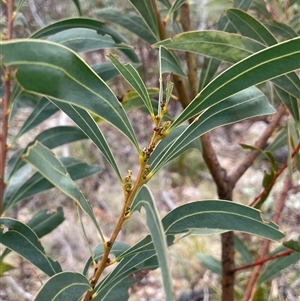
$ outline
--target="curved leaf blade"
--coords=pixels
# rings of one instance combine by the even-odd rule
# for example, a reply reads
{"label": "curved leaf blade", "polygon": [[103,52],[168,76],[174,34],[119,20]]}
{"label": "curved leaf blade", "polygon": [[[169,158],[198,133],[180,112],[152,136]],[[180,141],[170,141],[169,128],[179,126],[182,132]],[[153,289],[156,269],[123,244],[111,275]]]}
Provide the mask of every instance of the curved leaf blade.
{"label": "curved leaf blade", "polygon": [[[300,50],[298,46],[300,38],[289,40],[289,41],[274,45],[250,56],[227,69],[202,90],[184,111],[178,117],[170,127],[173,128],[182,122],[195,116],[205,109],[219,101],[223,100],[228,97],[246,88],[274,78],[300,68],[300,62],[298,58]],[[276,64],[276,68],[273,68],[274,64]]]}
{"label": "curved leaf blade", "polygon": [[170,271],[168,255],[167,254],[167,245],[163,227],[152,195],[147,186],[143,186],[137,195],[132,205],[133,212],[138,207],[142,206],[146,209],[147,226],[150,231],[153,243],[154,243],[155,249],[162,275],[162,279],[165,293],[165,297],[167,301],[171,301],[174,299],[172,285],[172,279]]}
{"label": "curved leaf blade", "polygon": [[182,33],[175,36],[171,39],[164,40],[153,45],[155,47],[163,46],[169,49],[192,52],[202,54],[228,62],[236,62],[245,58],[253,53],[264,49],[264,45],[252,39],[236,34],[220,31],[206,30],[208,31],[198,31]]}
{"label": "curved leaf blade", "polygon": [[[50,182],[39,173],[38,172],[28,179],[18,188],[13,190],[13,193],[6,196],[4,204],[4,211],[8,211],[12,207],[19,202],[25,199],[42,192],[50,189],[54,187],[54,184]],[[65,166],[73,181],[87,177],[96,173],[100,173],[103,169],[103,168],[94,165],[94,166],[89,165],[84,162],[75,159],[70,157],[60,158],[61,162]]]}
{"label": "curved leaf blade", "polygon": [[[20,85],[26,90],[34,94],[41,94],[52,98],[56,100],[74,105],[90,111],[111,123],[125,135],[133,144],[138,150],[138,144],[132,128],[127,116],[122,106],[116,97],[110,89],[92,70],[84,61],[72,51],[60,45],[46,41],[28,40],[20,40],[11,42],[2,43],[3,63],[7,66],[18,68],[15,76]],[[38,53],[35,49],[39,49]]]}
{"label": "curved leaf blade", "polygon": [[158,26],[155,13],[152,4],[152,2],[147,0],[129,0],[129,1],[134,7],[137,11],[138,13],[144,21],[144,22],[149,29],[152,34],[156,39],[158,42],[159,38],[159,33]]}
{"label": "curved leaf blade", "polygon": [[166,234],[173,235],[179,233],[187,232],[191,229],[198,228],[221,229],[231,231],[239,231],[256,235],[273,240],[279,240],[283,238],[284,234],[278,230],[278,226],[272,222],[266,223],[262,218],[259,211],[250,207],[228,201],[220,200],[207,200],[189,203],[188,203],[178,207],[173,210],[163,218],[162,222],[165,229]]}
{"label": "curved leaf blade", "polygon": [[154,119],[154,114],[153,109],[149,95],[147,89],[140,76],[136,69],[130,64],[129,63],[125,64],[120,63],[116,55],[110,54],[109,53],[108,57],[112,63],[116,68],[122,76],[140,96],[151,115]]}
{"label": "curved leaf blade", "polygon": [[63,272],[55,275],[48,280],[42,287],[34,299],[34,301],[46,301],[44,300],[54,301],[79,300],[82,295],[88,290],[90,289],[89,281],[85,276],[79,273],[71,272]]}
{"label": "curved leaf blade", "polygon": [[162,74],[167,73],[172,73],[177,74],[177,75],[186,77],[186,75],[183,70],[180,64],[175,56],[164,47],[163,46],[159,49],[161,49],[160,56],[161,54],[161,72]]}
{"label": "curved leaf blade", "polygon": [[100,129],[94,120],[89,113],[85,110],[67,103],[60,102],[53,99],[50,100],[74,121],[85,135],[91,139],[91,140],[96,146],[100,151],[111,166],[115,172],[121,183],[123,180],[117,164],[109,146],[105,138]]}
{"label": "curved leaf blade", "polygon": [[62,271],[60,266],[58,262],[55,262],[45,254],[45,252],[37,236],[31,228],[17,220],[10,218],[0,218],[0,237],[1,243],[10,249],[16,252],[23,257],[43,271],[45,273],[50,276]]}
{"label": "curved leaf blade", "polygon": [[156,39],[151,32],[147,26],[144,22],[144,20],[137,15],[132,13],[124,14],[123,10],[110,7],[108,8],[104,8],[96,10],[95,14],[99,17],[105,20],[119,25],[135,34],[142,39],[148,43],[152,44],[156,42]]}
{"label": "curved leaf blade", "polygon": [[84,28],[76,28],[74,29],[68,29],[55,34],[49,37],[48,40],[57,43],[61,44],[71,49],[76,52],[86,52],[93,51],[101,49],[113,48],[126,49],[131,49],[132,47],[123,43],[119,44],[115,43],[111,36],[98,34],[95,30]]}
{"label": "curved leaf blade", "polygon": [[31,114],[26,120],[18,133],[14,138],[14,139],[12,143],[14,143],[24,134],[30,130],[34,128],[42,122],[49,118],[51,116],[58,111],[58,108],[50,102],[49,102],[47,98],[43,97],[38,103]]}
{"label": "curved leaf blade", "polygon": [[265,22],[264,24],[273,34],[277,36],[281,36],[287,39],[292,39],[298,36],[296,32],[289,26],[283,23],[278,22],[274,20],[270,22]]}
{"label": "curved leaf blade", "polygon": [[[71,18],[56,22],[45,27],[34,33],[31,37],[32,39],[36,39],[49,36],[68,29],[79,28],[86,28],[96,30],[99,34],[103,35],[107,35],[111,36],[114,41],[118,44],[122,43],[126,44],[128,43],[126,39],[116,31],[109,27],[104,23],[93,19],[85,18]],[[132,49],[120,49],[131,61],[139,63],[138,57]]]}
{"label": "curved leaf blade", "polygon": [[23,159],[27,162],[32,164],[39,172],[39,173],[56,187],[69,197],[84,211],[88,214],[99,232],[101,238],[103,238],[102,233],[100,229],[97,221],[92,210],[91,206],[82,193],[79,188],[71,178],[65,167],[53,152],[46,147],[37,140],[36,142],[29,146],[28,147],[25,154],[23,155]]}
{"label": "curved leaf blade", "polygon": [[223,101],[211,106],[198,117],[181,133],[171,143],[166,145],[164,152],[157,157],[152,167],[152,173],[154,173],[161,168],[168,162],[182,152],[193,141],[205,133],[219,126],[232,123],[252,117],[262,115],[273,114],[275,111],[261,91],[257,87],[252,87],[242,91]]}

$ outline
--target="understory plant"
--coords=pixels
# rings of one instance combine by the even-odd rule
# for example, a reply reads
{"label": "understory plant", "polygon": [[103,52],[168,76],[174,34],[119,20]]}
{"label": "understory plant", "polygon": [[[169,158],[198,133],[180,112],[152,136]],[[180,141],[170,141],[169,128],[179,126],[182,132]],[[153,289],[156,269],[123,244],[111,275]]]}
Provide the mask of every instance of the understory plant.
{"label": "understory plant", "polygon": [[[160,268],[166,301],[175,300],[167,248],[174,244],[179,235],[188,235],[196,229],[202,234],[220,233],[222,243],[222,255],[220,265],[222,300],[233,301],[235,295],[245,301],[260,297],[264,288],[263,284],[299,258],[299,242],[291,239],[268,256],[270,240],[281,241],[286,235],[276,226],[288,192],[292,188],[296,172],[300,170],[299,143],[300,120],[299,113],[299,79],[296,71],[300,68],[298,27],[292,17],[286,25],[282,20],[272,21],[271,8],[263,1],[234,1],[233,7],[224,11],[216,25],[217,30],[192,30],[190,1],[148,0],[128,0],[133,9],[125,14],[122,9],[109,7],[95,10],[95,19],[82,16],[80,1],[73,1],[81,16],[58,21],[35,32],[29,38],[15,39],[13,24],[25,0],[15,5],[13,0],[8,0],[5,4],[7,26],[1,48],[3,79],[0,162],[0,240],[3,247],[0,259],[1,275],[14,268],[5,259],[12,250],[49,276],[33,300],[128,300],[130,287],[151,270]],[[58,188],[72,202],[80,217],[84,214],[90,219],[99,237],[99,244],[90,246],[83,221],[82,230],[91,253],[82,270],[63,271],[60,263],[47,255],[39,239],[53,230],[64,221],[63,207],[59,207],[55,212],[48,212],[45,208],[35,213],[27,224],[11,216],[14,206],[20,206],[35,195],[54,187]],[[217,188],[219,199],[201,200],[182,204],[161,219],[153,196],[147,184],[169,162],[192,148],[200,150]],[[71,157],[60,157],[51,149],[88,138],[111,166],[123,191],[123,200],[116,209],[117,221],[108,238],[104,235],[89,201],[74,181],[103,171],[103,166],[91,165]],[[272,116],[266,129],[255,145],[243,145],[247,152],[243,161],[230,172],[222,168],[208,134],[216,128],[260,116]],[[242,205],[241,200],[233,199],[232,192],[238,180],[260,155],[270,162],[270,172],[265,174],[262,193],[249,205]],[[115,128],[131,143],[139,167],[136,174],[131,169],[124,173],[97,123],[106,122]],[[113,24],[117,24],[138,37],[155,50],[158,58],[157,87],[146,87],[141,70],[147,71],[147,66],[142,66],[134,48],[122,34],[114,29]],[[118,236],[127,220],[143,208],[147,214],[144,221],[150,233],[133,246],[118,240]],[[17,142],[24,134],[37,127],[58,111],[62,111],[74,122],[74,126],[57,126],[41,131],[25,148],[19,148]],[[147,145],[140,145],[127,112],[140,109],[145,110],[152,120],[152,128]],[[275,207],[273,221],[263,221],[260,210],[279,176],[287,171],[280,201]],[[247,250],[247,245],[234,236],[233,231],[243,232],[266,239],[256,261]],[[120,74],[132,89],[120,101],[106,82]],[[12,120],[29,100],[33,105],[32,112],[17,132],[10,134]],[[83,58],[82,54],[109,48],[106,63],[90,66]],[[239,283],[238,288],[234,287],[237,273],[255,266],[248,283]],[[286,163],[279,166],[273,153],[283,146],[287,147]],[[291,16],[300,9],[296,1],[289,1],[282,11]],[[169,109],[171,103],[178,101],[183,108],[178,116],[172,116]],[[237,268],[234,263],[234,250],[242,254],[245,265]],[[279,122],[283,116],[287,116],[287,122],[279,129]],[[266,147],[267,141],[276,130],[274,141]],[[260,275],[262,265],[270,262],[269,266]],[[270,90],[263,94],[266,81]]]}

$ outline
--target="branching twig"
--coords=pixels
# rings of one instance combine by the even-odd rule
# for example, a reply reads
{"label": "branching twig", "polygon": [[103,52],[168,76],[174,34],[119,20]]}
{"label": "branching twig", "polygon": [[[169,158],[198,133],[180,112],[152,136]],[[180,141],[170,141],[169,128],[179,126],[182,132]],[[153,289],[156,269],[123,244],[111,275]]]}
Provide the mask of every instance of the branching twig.
{"label": "branching twig", "polygon": [[[283,172],[287,167],[287,162],[283,164],[279,171],[276,172],[276,173],[272,179],[269,183],[259,195],[255,197],[255,199],[248,205],[250,206],[254,206],[257,202],[257,201],[263,197],[274,184],[277,179]],[[300,149],[300,141],[298,144],[291,155],[292,159],[299,151]]]}
{"label": "branching twig", "polygon": [[265,258],[261,260],[259,260],[251,264],[244,265],[240,267],[233,269],[233,273],[243,270],[253,267],[260,265],[259,266],[269,261],[282,257],[288,256],[294,252],[293,250],[287,250],[278,254]]}
{"label": "branching twig", "polygon": [[[284,206],[287,196],[289,189],[290,191],[291,185],[291,181],[289,177],[289,175],[287,175],[284,182],[284,186],[279,199],[276,206],[276,209],[272,218],[273,222],[278,223],[279,218]],[[247,301],[252,300],[253,297],[255,292],[255,286],[258,276],[259,276],[262,265],[260,264],[261,265],[256,265],[253,271],[252,272],[250,279],[248,282],[247,287],[244,294],[243,301]],[[258,261],[263,261],[265,257],[268,252],[270,243],[270,240],[265,240],[262,248],[260,252],[260,255]]]}
{"label": "branching twig", "polygon": [[[278,125],[279,122],[282,116],[285,114],[286,110],[285,105],[281,104],[278,109],[276,114],[274,115],[273,116],[271,121],[266,129],[259,139],[255,142],[255,147],[259,148],[260,149],[264,148],[265,145],[267,141],[270,137]],[[240,178],[245,172],[253,163],[253,162],[260,153],[258,150],[253,150],[246,155],[244,159],[233,173],[229,175],[229,180],[232,186],[234,186]]]}
{"label": "branching twig", "polygon": [[[8,127],[9,105],[11,93],[10,89],[11,83],[11,71],[7,66],[5,69],[5,90],[4,99],[0,102],[2,102],[2,122],[1,126],[0,147],[0,217],[2,213],[3,201],[5,186],[4,178],[5,168],[7,149],[7,137]],[[7,34],[6,38],[9,40],[12,39],[13,33],[13,26],[14,16],[13,12],[14,8],[14,0],[9,0],[7,3]]]}

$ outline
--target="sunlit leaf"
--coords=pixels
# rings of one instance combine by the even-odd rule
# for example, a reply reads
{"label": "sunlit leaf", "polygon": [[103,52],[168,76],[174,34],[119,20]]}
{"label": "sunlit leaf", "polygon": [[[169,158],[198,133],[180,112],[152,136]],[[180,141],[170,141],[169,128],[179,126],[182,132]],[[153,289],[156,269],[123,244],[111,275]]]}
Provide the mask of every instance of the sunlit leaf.
{"label": "sunlit leaf", "polygon": [[10,249],[14,251],[23,257],[36,266],[48,275],[51,276],[59,272],[61,272],[61,268],[58,262],[55,262],[45,254],[44,248],[42,246],[37,236],[31,228],[17,220],[10,218],[0,218],[0,237],[1,243]]}

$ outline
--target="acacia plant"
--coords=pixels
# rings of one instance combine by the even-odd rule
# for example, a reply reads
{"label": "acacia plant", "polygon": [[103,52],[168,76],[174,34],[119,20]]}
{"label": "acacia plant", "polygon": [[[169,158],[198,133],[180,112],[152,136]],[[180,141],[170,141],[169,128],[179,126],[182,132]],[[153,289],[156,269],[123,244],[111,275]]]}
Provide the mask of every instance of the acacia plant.
{"label": "acacia plant", "polygon": [[[175,243],[175,235],[189,232],[194,229],[205,229],[206,233],[219,231],[222,236],[222,300],[233,300],[235,274],[240,270],[234,267],[234,230],[266,238],[265,249],[255,267],[264,264],[269,240],[280,241],[284,236],[275,223],[263,221],[258,210],[281,172],[288,166],[290,171],[286,181],[285,194],[291,185],[293,166],[299,169],[299,79],[294,71],[300,68],[298,34],[289,25],[268,21],[266,2],[252,1],[234,1],[234,7],[226,10],[219,19],[216,30],[192,31],[189,1],[150,0],[152,1],[128,0],[135,12],[124,14],[122,10],[110,7],[97,10],[97,19],[80,17],[61,20],[45,27],[25,39],[13,39],[13,21],[24,0],[15,8],[13,0],[6,0],[7,22],[6,39],[2,41],[1,48],[4,89],[2,102],[0,180],[1,211],[0,228],[1,243],[7,247],[1,255],[2,272],[11,268],[5,261],[6,255],[13,250],[50,277],[41,287],[34,300],[128,300],[128,288],[143,276],[143,272],[160,267],[166,301],[174,300],[167,247]],[[74,203],[74,210],[85,213],[91,220],[99,236],[99,245],[92,246],[83,271],[63,271],[59,262],[55,261],[46,254],[38,238],[53,230],[64,220],[62,207],[50,214],[46,209],[36,213],[27,225],[9,216],[11,210],[17,203],[55,186]],[[189,149],[198,147],[199,137],[202,143],[202,155],[217,186],[219,200],[201,200],[179,206],[160,219],[155,201],[147,184],[166,164]],[[74,158],[60,158],[50,149],[82,139],[90,139],[108,162],[115,173],[123,190],[123,202],[118,205],[119,218],[109,238],[105,239],[89,202],[74,181],[102,171],[102,166],[89,165]],[[230,175],[221,167],[210,140],[209,132],[215,128],[258,116],[273,115],[267,129],[254,146],[244,146],[251,150]],[[231,198],[235,184],[262,152],[272,164],[272,173],[266,177],[264,192],[248,207]],[[115,23],[132,32],[158,52],[158,90],[145,86],[140,73],[140,61],[133,48],[124,37],[105,22]],[[108,122],[130,141],[135,152],[139,169],[136,175],[130,170],[124,175],[95,119]],[[146,220],[150,234],[133,246],[117,240],[124,223],[143,207],[146,212]],[[21,136],[60,110],[67,114],[77,126],[50,128],[39,134],[23,149],[17,149],[16,143]],[[126,110],[144,107],[153,121],[153,132],[146,146],[139,144]],[[290,121],[274,142],[289,143],[290,153],[285,168],[279,169],[271,152],[277,145],[270,145],[268,150],[261,151],[270,136],[278,126],[279,119],[288,112]],[[21,103],[27,97],[36,100],[32,113],[15,136],[8,139],[9,126]],[[130,106],[121,103],[106,82],[119,73],[133,89]],[[111,52],[105,64],[90,66],[77,54],[109,48]],[[256,86],[267,81],[271,82],[277,98],[282,104],[276,105]],[[184,108],[178,116],[170,116],[168,112],[169,104],[175,96]],[[253,299],[258,272],[245,289],[244,300]],[[185,52],[186,70],[182,67],[182,58],[177,51]],[[296,254],[292,249],[272,258]],[[81,15],[80,2],[73,0],[76,5]],[[113,268],[102,277],[108,265]],[[205,57],[200,69],[199,56]],[[246,12],[250,7],[256,18]],[[286,244],[296,250],[295,242]],[[291,0],[289,6],[297,5]],[[37,172],[31,172],[32,165]],[[289,263],[295,261],[296,255]]]}

